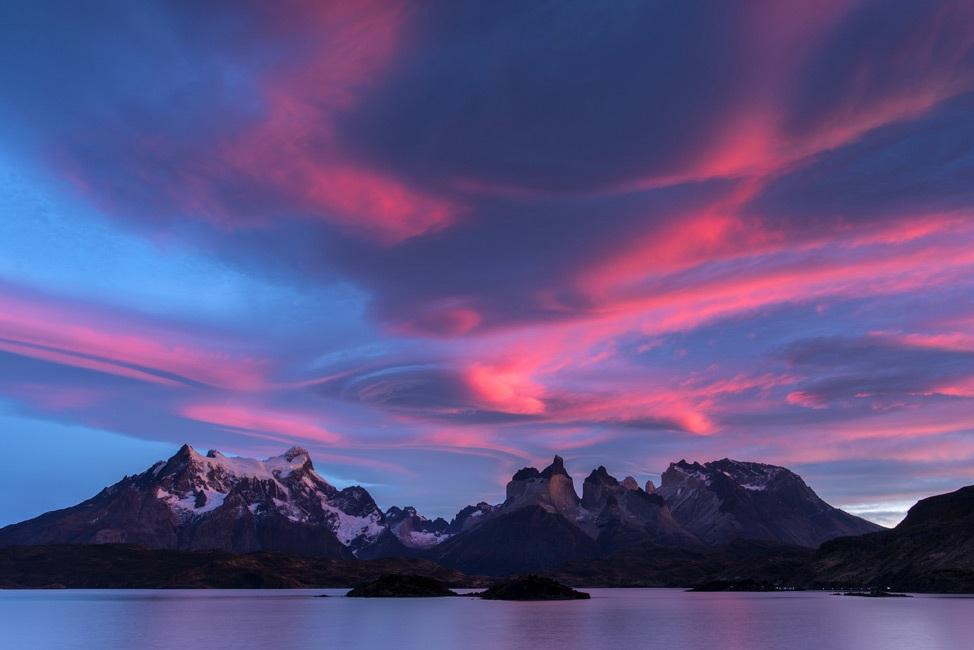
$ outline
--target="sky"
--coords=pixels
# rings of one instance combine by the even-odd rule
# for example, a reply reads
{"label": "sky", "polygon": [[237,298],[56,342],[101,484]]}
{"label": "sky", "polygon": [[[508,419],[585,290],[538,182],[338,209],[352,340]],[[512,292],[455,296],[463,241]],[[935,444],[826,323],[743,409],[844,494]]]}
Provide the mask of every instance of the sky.
{"label": "sky", "polygon": [[295,444],[309,448],[320,474],[338,486],[364,484],[382,507],[405,504],[447,519],[468,502],[500,502],[512,471],[562,455],[578,483],[595,466],[656,483],[669,461],[731,458],[787,465],[831,503],[884,524],[895,524],[916,499],[974,483],[974,4],[964,1],[674,1],[316,2],[12,2],[0,3],[0,489],[0,525],[71,505],[173,453],[181,443],[245,456],[270,457]]}

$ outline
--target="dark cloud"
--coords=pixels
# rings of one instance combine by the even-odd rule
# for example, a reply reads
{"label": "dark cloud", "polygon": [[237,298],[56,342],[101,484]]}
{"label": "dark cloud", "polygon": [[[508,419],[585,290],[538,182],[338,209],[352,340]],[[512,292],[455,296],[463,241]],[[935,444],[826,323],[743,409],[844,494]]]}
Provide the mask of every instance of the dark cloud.
{"label": "dark cloud", "polygon": [[869,0],[852,9],[850,13],[828,36],[794,77],[792,91],[783,96],[789,103],[789,115],[785,122],[786,131],[793,135],[821,128],[832,128],[849,120],[877,118],[883,103],[891,100],[900,103],[921,100],[935,88],[945,90],[974,81],[974,12],[966,0],[951,0],[936,2],[915,2],[911,0]]}
{"label": "dark cloud", "polygon": [[747,209],[777,219],[790,219],[809,228],[820,227],[838,219],[848,224],[860,221],[881,221],[894,217],[907,217],[970,208],[974,203],[974,95],[967,94],[947,102],[922,117],[875,130],[853,144],[821,154],[809,164],[773,180]]}
{"label": "dark cloud", "polygon": [[597,3],[572,1],[535,3],[499,2],[476,5],[448,2],[431,3],[419,17],[411,37],[413,47],[390,68],[382,85],[341,122],[347,147],[435,184],[468,182],[514,188],[575,192],[623,183],[653,175],[677,173],[693,164],[724,128],[714,115],[739,102],[748,90],[741,86],[751,63],[743,58],[742,8],[734,3],[636,2]]}
{"label": "dark cloud", "polygon": [[797,371],[804,372],[809,376],[792,395],[794,402],[810,406],[861,405],[872,408],[900,406],[924,399],[945,399],[944,394],[939,392],[954,382],[974,377],[974,352],[912,345],[884,337],[869,336],[857,338],[830,337],[805,340],[794,343],[785,350],[784,357]]}
{"label": "dark cloud", "polygon": [[584,268],[611,257],[618,248],[665,225],[678,223],[733,190],[733,182],[713,181],[633,193],[620,196],[570,201],[516,202],[496,200],[484,203],[449,230],[410,240],[390,249],[348,239],[331,239],[326,259],[373,292],[375,314],[387,322],[410,325],[409,329],[427,333],[450,333],[444,322],[435,318],[438,313],[467,308],[479,315],[476,328],[485,329],[518,323],[574,318],[598,307],[572,286],[571,280]]}

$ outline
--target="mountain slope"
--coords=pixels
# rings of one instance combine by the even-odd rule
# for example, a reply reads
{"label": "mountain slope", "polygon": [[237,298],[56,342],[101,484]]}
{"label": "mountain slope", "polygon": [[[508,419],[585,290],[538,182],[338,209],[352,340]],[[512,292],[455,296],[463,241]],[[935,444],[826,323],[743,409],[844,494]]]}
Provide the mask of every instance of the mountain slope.
{"label": "mountain slope", "polygon": [[837,539],[823,544],[797,582],[808,584],[876,587],[907,591],[974,592],[974,485],[953,492],[923,499],[911,508],[903,521],[893,529],[863,536]]}
{"label": "mountain slope", "polygon": [[505,575],[559,566],[571,560],[592,557],[597,554],[597,546],[594,540],[562,516],[535,505],[530,505],[488,519],[470,533],[457,536],[435,547],[427,557],[444,566],[461,570],[465,573],[492,575]]}
{"label": "mountain slope", "polygon": [[778,466],[722,459],[704,464],[688,463],[684,460],[671,464],[662,476],[662,482],[656,493],[667,502],[676,521],[707,545],[721,545],[736,539],[752,539],[813,548],[830,539],[843,536],[860,535],[884,530],[882,527],[834,508],[822,500],[793,472]]}

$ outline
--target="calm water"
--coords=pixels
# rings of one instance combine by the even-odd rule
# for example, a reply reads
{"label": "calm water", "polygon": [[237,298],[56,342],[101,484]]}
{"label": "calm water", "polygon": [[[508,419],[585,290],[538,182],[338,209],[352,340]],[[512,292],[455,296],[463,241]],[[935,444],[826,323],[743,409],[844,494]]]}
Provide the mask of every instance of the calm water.
{"label": "calm water", "polygon": [[240,591],[0,591],[0,647],[33,649],[120,648],[251,648],[255,649],[364,648],[403,649],[418,648],[526,648],[537,649],[602,648],[729,649],[796,648],[876,650],[894,648],[945,649],[974,647],[974,598],[920,596],[910,599],[843,598],[816,592],[772,594],[691,594],[676,590],[630,590],[590,589],[591,601],[532,603],[490,602],[467,598],[445,599],[380,599],[312,598],[318,592],[340,597],[346,590]]}

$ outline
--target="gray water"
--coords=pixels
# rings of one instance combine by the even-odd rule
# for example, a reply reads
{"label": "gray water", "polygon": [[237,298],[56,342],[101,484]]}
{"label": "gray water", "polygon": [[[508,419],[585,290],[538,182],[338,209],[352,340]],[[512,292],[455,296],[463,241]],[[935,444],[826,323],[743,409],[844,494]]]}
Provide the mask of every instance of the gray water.
{"label": "gray water", "polygon": [[[7,649],[138,649],[241,648],[285,650],[291,648],[475,649],[524,648],[533,650],[585,648],[738,649],[790,648],[878,650],[912,648],[936,650],[974,647],[974,598],[923,596],[907,599],[875,599],[840,597],[818,592],[732,594],[643,589],[590,589],[591,601],[516,603],[460,598],[422,599],[346,599],[343,590],[245,590],[181,591],[126,590],[0,591],[0,647]],[[324,592],[332,598],[313,598]]]}

